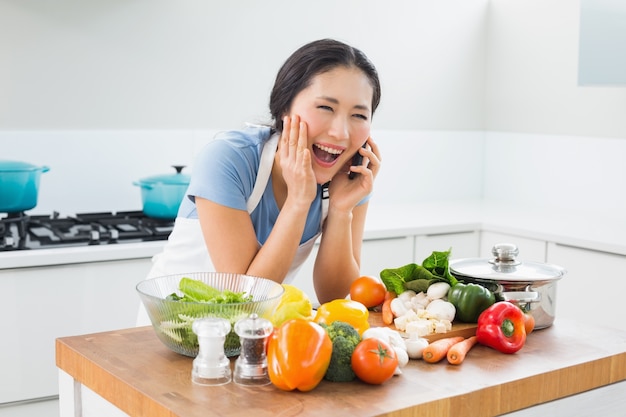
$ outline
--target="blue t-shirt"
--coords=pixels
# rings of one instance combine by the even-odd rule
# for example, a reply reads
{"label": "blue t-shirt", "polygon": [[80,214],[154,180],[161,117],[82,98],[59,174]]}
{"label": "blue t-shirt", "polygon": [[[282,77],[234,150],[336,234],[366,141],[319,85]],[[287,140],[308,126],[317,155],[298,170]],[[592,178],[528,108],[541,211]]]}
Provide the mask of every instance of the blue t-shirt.
{"label": "blue t-shirt", "polygon": [[[178,217],[198,218],[194,199],[197,196],[225,206],[241,210],[247,210],[246,203],[253,190],[259,168],[262,149],[264,144],[271,136],[270,127],[250,126],[242,130],[220,133],[199,152],[194,163],[190,184],[180,207]],[[277,219],[279,212],[273,192],[271,175],[259,204],[250,215],[259,243],[264,244],[268,237]],[[322,187],[318,184],[318,191],[309,211],[301,242],[302,244],[319,233],[322,213],[321,202]]]}

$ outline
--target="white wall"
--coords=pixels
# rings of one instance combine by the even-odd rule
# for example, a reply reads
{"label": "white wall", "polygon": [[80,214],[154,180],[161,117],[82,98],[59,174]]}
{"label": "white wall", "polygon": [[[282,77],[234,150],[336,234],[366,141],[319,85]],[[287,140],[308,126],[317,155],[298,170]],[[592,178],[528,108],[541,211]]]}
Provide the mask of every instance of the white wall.
{"label": "white wall", "polygon": [[311,4],[286,0],[213,2],[202,0],[113,0],[105,2],[70,0],[0,0],[0,158],[24,160],[52,167],[42,178],[40,201],[34,213],[140,209],[140,191],[131,181],[151,175],[169,172],[170,164],[191,164],[195,150],[211,138],[216,129],[240,127],[244,121],[265,119],[269,91],[276,71],[291,50],[312,39],[327,36],[346,40],[363,49],[378,66],[383,86],[383,99],[372,127],[385,157],[374,197],[385,203],[484,197],[518,203],[613,214],[626,212],[626,192],[623,163],[626,159],[626,87],[578,87],[579,0],[404,0],[388,3],[372,0],[322,0]]}
{"label": "white wall", "polygon": [[587,223],[604,222],[609,218],[613,218],[621,224],[626,224],[626,140],[600,137],[587,137],[568,135],[550,135],[502,132],[487,132],[485,138],[484,199],[505,201],[518,207],[547,208],[553,209],[564,214],[589,214]]}
{"label": "white wall", "polygon": [[[6,133],[0,132],[0,144],[4,142],[9,146],[0,145],[0,159],[20,159],[27,154],[29,159],[50,167],[50,171],[41,175],[38,204],[30,214],[49,214],[55,211],[65,215],[83,212],[141,210],[141,190],[132,182],[156,174],[174,172],[170,165],[187,165],[185,172],[192,172],[195,152],[215,135],[215,130],[137,130],[95,131],[69,130],[64,131],[27,131]],[[385,165],[376,182],[375,199],[381,204],[437,200],[480,198],[482,187],[483,131],[420,131],[374,130],[371,135],[380,142],[384,151]]]}
{"label": "white wall", "polygon": [[374,121],[379,129],[481,129],[483,120],[485,24],[487,0],[400,0],[389,3],[376,0],[320,0],[312,2],[240,0],[224,1],[196,0],[118,0],[96,1],[74,0],[0,0],[0,55],[4,63],[0,66],[0,129],[206,129],[239,127],[243,122],[266,119],[269,93],[277,70],[291,52],[306,42],[323,37],[335,37],[360,47],[377,65],[383,85],[382,104]]}
{"label": "white wall", "polygon": [[486,89],[486,130],[593,137],[626,138],[626,86],[616,87],[578,86],[578,67],[580,12],[580,0],[490,0],[489,8],[487,52],[488,58]]}
{"label": "white wall", "polygon": [[589,213],[589,222],[608,215],[621,222],[626,220],[626,86],[603,87],[578,85],[578,67],[580,12],[580,0],[491,0],[489,6],[487,54],[485,166],[484,175],[484,198],[504,201],[523,206],[528,205]]}
{"label": "white wall", "polygon": [[0,92],[0,158],[17,159],[51,167],[42,177],[38,204],[31,214],[132,210],[141,208],[140,191],[131,181],[169,171],[172,164],[192,165],[194,151],[213,136],[216,130],[241,127],[243,122],[265,120],[269,93],[277,69],[294,49],[308,41],[323,37],[336,37],[362,48],[375,63],[380,73],[384,96],[372,124],[386,163],[377,183],[377,198],[383,202],[480,197],[485,56],[485,24],[487,0],[401,0],[389,4],[374,0],[324,0],[312,2],[238,0],[226,2],[198,0],[124,0],[103,2],[72,0],[0,0]]}

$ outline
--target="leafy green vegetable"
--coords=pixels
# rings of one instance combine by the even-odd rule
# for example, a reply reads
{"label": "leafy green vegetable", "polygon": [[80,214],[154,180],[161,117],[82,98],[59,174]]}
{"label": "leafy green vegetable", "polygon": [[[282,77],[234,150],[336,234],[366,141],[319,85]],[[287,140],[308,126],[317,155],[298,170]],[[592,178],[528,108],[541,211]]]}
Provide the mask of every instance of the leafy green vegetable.
{"label": "leafy green vegetable", "polygon": [[[161,318],[158,328],[161,332],[173,340],[179,342],[192,357],[197,352],[198,348],[197,336],[192,329],[193,320],[209,316],[229,319],[232,327],[240,319],[248,316],[248,312],[244,311],[239,304],[252,301],[253,297],[245,292],[234,292],[227,289],[220,291],[199,280],[183,277],[179,283],[179,291],[182,296],[175,292],[167,296],[165,300],[174,301],[167,310],[153,313],[153,316]],[[227,336],[224,345],[227,357],[237,354],[240,346],[239,337],[232,329]]]}
{"label": "leafy green vegetable", "polygon": [[414,263],[411,263],[395,269],[385,269],[380,272],[380,276],[387,289],[387,290],[395,292],[396,294],[400,294],[406,290],[405,283],[415,280],[422,280],[431,281],[434,277],[428,270],[421,266]]}
{"label": "leafy green vegetable", "polygon": [[175,293],[170,294],[167,299],[176,301],[225,304],[226,303],[244,303],[252,300],[252,296],[248,295],[244,292],[234,292],[227,289],[220,291],[199,280],[183,277],[179,283],[179,290],[183,293],[182,297]]}
{"label": "leafy green vegetable", "polygon": [[416,292],[417,293],[422,292],[426,292],[431,283],[435,281],[436,280],[420,279],[415,279],[417,280],[412,280],[404,283],[404,286],[406,290],[411,290]]}
{"label": "leafy green vegetable", "polygon": [[457,281],[455,277],[450,273],[449,268],[449,257],[451,252],[451,248],[447,251],[441,252],[435,251],[428,257],[422,262],[422,266],[431,272],[435,276],[443,278],[452,286],[456,285]]}
{"label": "leafy green vegetable", "polygon": [[419,265],[415,263],[411,263],[398,268],[389,269],[385,269],[380,272],[380,277],[388,291],[392,291],[399,294],[409,289],[413,290],[417,292],[424,291],[433,283],[442,281],[449,283],[452,287],[458,282],[454,276],[449,272],[449,260],[450,250],[443,252],[435,251]]}

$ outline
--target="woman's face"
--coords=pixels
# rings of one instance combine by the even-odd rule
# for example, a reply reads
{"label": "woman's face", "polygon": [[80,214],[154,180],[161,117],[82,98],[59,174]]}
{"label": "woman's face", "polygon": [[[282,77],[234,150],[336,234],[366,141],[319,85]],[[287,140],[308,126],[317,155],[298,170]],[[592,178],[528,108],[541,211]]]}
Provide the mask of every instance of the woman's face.
{"label": "woman's face", "polygon": [[289,115],[297,115],[308,125],[308,146],[311,152],[313,169],[318,183],[322,184],[330,180],[340,171],[346,171],[353,156],[369,137],[371,122],[373,89],[366,75],[360,70],[356,68],[339,67],[330,71],[319,74],[313,78],[311,84],[294,98]]}

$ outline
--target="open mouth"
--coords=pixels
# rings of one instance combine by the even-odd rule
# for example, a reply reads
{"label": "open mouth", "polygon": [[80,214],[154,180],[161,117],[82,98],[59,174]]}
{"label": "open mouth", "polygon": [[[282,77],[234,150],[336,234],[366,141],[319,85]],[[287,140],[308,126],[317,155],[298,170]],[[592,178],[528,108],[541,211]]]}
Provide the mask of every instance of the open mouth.
{"label": "open mouth", "polygon": [[317,144],[313,144],[312,150],[316,158],[321,161],[325,163],[331,163],[335,161],[343,152],[343,150],[329,147]]}

